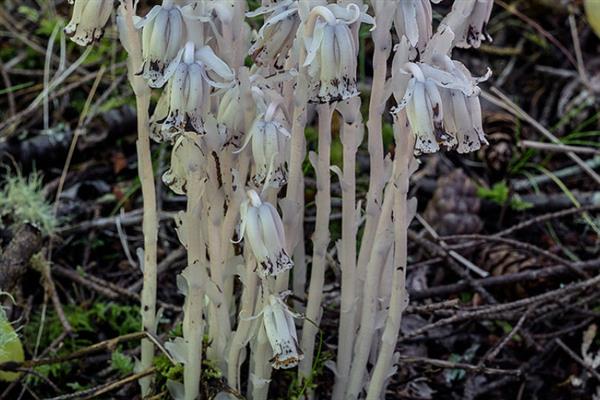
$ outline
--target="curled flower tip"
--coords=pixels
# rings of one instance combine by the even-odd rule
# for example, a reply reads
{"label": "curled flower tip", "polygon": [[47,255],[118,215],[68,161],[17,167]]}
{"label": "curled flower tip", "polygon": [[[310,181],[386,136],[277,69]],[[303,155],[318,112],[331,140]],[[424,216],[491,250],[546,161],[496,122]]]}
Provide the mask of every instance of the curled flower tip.
{"label": "curled flower tip", "polygon": [[303,359],[303,354],[298,344],[296,329],[294,321],[294,317],[299,317],[299,315],[292,312],[284,302],[282,296],[270,295],[268,304],[265,305],[263,311],[263,324],[265,331],[273,352],[273,356],[270,360],[273,368],[278,369],[287,369],[295,367],[299,361]]}
{"label": "curled flower tip", "polygon": [[257,273],[262,278],[269,276],[274,276],[293,267],[293,262],[285,250],[285,238],[282,221],[276,209],[269,202],[262,202],[259,195],[253,189],[247,192],[248,199],[242,203],[240,210],[241,223],[240,226],[240,237],[243,237],[249,244],[252,252],[257,261]]}
{"label": "curled flower tip", "polygon": [[104,28],[109,18],[113,8],[113,0],[71,0],[70,3],[74,5],[71,20],[64,29],[65,34],[75,43],[82,46],[86,46],[100,39],[104,33]]}

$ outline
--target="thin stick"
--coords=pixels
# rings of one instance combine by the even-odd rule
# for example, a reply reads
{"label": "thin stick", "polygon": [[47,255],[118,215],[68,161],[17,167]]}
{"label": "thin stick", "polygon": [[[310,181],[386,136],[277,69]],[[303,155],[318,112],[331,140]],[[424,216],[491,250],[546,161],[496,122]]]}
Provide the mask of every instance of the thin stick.
{"label": "thin stick", "polygon": [[596,380],[600,380],[600,374],[592,366],[587,363],[582,359],[572,350],[559,338],[556,338],[555,341],[569,356],[584,368],[596,378]]}
{"label": "thin stick", "polygon": [[[565,265],[555,265],[535,270],[529,270],[516,273],[490,277],[481,279],[473,280],[473,283],[482,287],[487,287],[511,284],[521,282],[533,281],[568,274],[572,270]],[[411,299],[416,300],[428,299],[429,298],[446,296],[457,293],[474,285],[465,280],[458,283],[438,286],[410,293]],[[573,263],[579,268],[584,270],[589,269],[591,270],[600,268],[600,258],[588,261]]]}
{"label": "thin stick", "polygon": [[521,375],[521,370],[512,370],[493,368],[463,363],[457,363],[443,360],[421,357],[400,356],[399,361],[411,364],[426,364],[441,368],[462,369],[469,371],[491,375],[510,375],[517,376]]}
{"label": "thin stick", "polygon": [[575,17],[573,13],[573,8],[570,4],[569,8],[569,15],[568,19],[570,28],[570,32],[572,37],[574,50],[576,58],[578,71],[581,82],[587,87],[593,91],[593,89],[591,85],[586,71],[581,48]]}
{"label": "thin stick", "polygon": [[304,354],[304,359],[300,362],[299,375],[302,380],[309,378],[313,363],[313,354],[316,336],[321,315],[321,304],[325,273],[327,249],[329,244],[329,218],[331,210],[330,173],[331,127],[333,108],[328,104],[320,104],[318,108],[319,121],[318,123],[319,133],[318,150],[316,166],[317,186],[316,202],[317,210],[317,217],[315,229],[313,236],[313,255],[306,314],[303,326],[301,342],[301,348]]}
{"label": "thin stick", "polygon": [[[149,130],[149,108],[151,91],[142,77],[136,73],[141,70],[143,64],[140,39],[133,22],[135,10],[133,0],[127,0],[121,3],[121,13],[125,18],[126,33],[129,50],[130,63],[129,78],[136,97],[138,140],[136,144],[138,159],[138,172],[142,189],[143,207],[144,260],[143,267],[144,276],[141,296],[142,302],[142,327],[152,334],[156,334],[156,303],[157,281],[157,246],[158,224],[154,176],[152,163]],[[140,368],[144,371],[152,367],[154,356],[154,346],[152,342],[146,339],[142,339]],[[149,395],[151,379],[147,377],[140,380],[143,396]]]}
{"label": "thin stick", "polygon": [[508,303],[500,304],[487,307],[481,307],[472,311],[464,311],[450,317],[439,320],[410,332],[404,335],[405,339],[421,335],[429,330],[438,328],[445,325],[466,320],[483,315],[490,315],[496,313],[512,310],[519,307],[530,306],[545,301],[551,301],[555,299],[559,300],[568,294],[580,291],[597,286],[600,282],[600,274],[596,277],[538,295]]}
{"label": "thin stick", "polygon": [[539,142],[537,141],[523,140],[519,142],[519,146],[525,148],[529,148],[547,151],[552,152],[570,152],[582,154],[590,154],[595,155],[600,154],[600,150],[595,148],[578,146],[564,145],[559,145],[548,143]]}
{"label": "thin stick", "polygon": [[77,359],[102,350],[115,348],[118,343],[133,340],[148,336],[145,332],[135,332],[99,342],[90,346],[78,350],[67,355],[49,358],[44,358],[31,360],[27,360],[22,362],[5,362],[0,364],[0,370],[8,371],[12,371],[18,368],[30,368],[43,365],[55,364]]}

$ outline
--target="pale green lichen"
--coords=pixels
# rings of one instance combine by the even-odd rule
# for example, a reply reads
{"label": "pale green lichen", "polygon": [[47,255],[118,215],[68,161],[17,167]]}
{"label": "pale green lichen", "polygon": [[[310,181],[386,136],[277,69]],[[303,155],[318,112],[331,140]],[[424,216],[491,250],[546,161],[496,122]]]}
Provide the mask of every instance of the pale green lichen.
{"label": "pale green lichen", "polygon": [[41,230],[44,234],[49,235],[53,233],[58,226],[58,222],[53,212],[51,204],[45,198],[42,189],[42,179],[39,173],[32,173],[27,178],[18,173],[14,175],[8,175],[5,177],[4,184],[0,192],[0,228],[4,224],[8,224],[16,226],[26,223],[32,224]]}

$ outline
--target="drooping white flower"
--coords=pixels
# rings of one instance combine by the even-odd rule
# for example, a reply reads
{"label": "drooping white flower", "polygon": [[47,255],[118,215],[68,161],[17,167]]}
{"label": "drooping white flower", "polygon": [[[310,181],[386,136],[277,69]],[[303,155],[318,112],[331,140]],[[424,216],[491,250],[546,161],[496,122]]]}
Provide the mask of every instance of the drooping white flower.
{"label": "drooping white flower", "polygon": [[461,63],[451,60],[446,54],[435,54],[432,58],[433,64],[408,62],[401,66],[394,59],[393,82],[394,96],[398,102],[397,111],[405,109],[411,129],[416,138],[415,148],[418,152],[431,153],[438,151],[441,145],[450,150],[458,144],[457,151],[463,153],[477,150],[485,140],[481,123],[481,111],[478,98],[479,92],[478,83],[488,78],[489,74],[479,79],[473,79],[467,69]]}
{"label": "drooping white flower", "polygon": [[267,4],[251,12],[246,13],[246,16],[253,17],[270,13],[270,17],[266,18],[264,23],[258,32],[257,39],[250,49],[249,53],[256,64],[264,67],[273,66],[277,69],[282,69],[288,56],[300,23],[300,18],[298,12],[298,2],[293,0],[282,0],[272,4]]}
{"label": "drooping white flower", "polygon": [[[289,150],[290,137],[288,120],[282,107],[283,99],[273,92],[268,96],[257,87],[253,87],[253,93],[257,108],[257,115],[246,137],[240,152],[251,142],[252,156],[255,167],[255,171],[252,177],[253,183],[258,186],[265,185],[276,188],[281,188],[287,181],[287,161]],[[270,101],[267,105],[264,101]]]}
{"label": "drooping white flower", "polygon": [[249,108],[254,108],[254,102],[246,101],[246,97],[251,85],[252,77],[249,79],[237,79],[231,87],[216,92],[221,95],[219,102],[217,114],[216,118],[219,125],[225,132],[228,143],[232,145],[237,149],[240,145],[241,135],[245,130],[245,113],[253,111],[245,111]]}
{"label": "drooping white flower", "polygon": [[247,193],[248,199],[241,204],[240,213],[241,222],[239,236],[247,241],[253,254],[257,261],[257,273],[262,278],[276,275],[293,267],[293,262],[285,250],[285,236],[281,219],[275,207],[266,202],[262,202],[257,192],[250,189]]}
{"label": "drooping white flower", "polygon": [[441,25],[447,25],[454,32],[455,36],[454,45],[461,48],[467,48],[471,47],[478,48],[483,40],[491,41],[492,39],[485,29],[490,18],[494,0],[455,0],[453,4],[451,12],[442,20]]}
{"label": "drooping white flower", "polygon": [[[166,107],[166,102],[168,98],[168,113],[164,120],[157,119],[154,123],[161,123],[160,132],[153,128],[154,138],[162,140],[171,141],[179,134],[183,132],[194,132],[198,134],[205,134],[203,121],[210,109],[210,95],[211,87],[217,87],[222,88],[228,86],[234,78],[234,74],[228,66],[216,56],[210,47],[206,46],[196,49],[194,42],[186,42],[181,61],[176,64],[174,73],[170,78],[166,94],[167,98],[161,104],[159,100],[159,106]],[[209,75],[211,73],[225,82],[223,83],[214,81]],[[157,110],[155,114],[159,112],[165,110]]]}
{"label": "drooping white flower", "polygon": [[483,77],[477,78],[473,78],[468,70],[462,63],[452,60],[447,55],[437,55],[433,57],[434,63],[440,68],[450,73],[462,82],[473,87],[473,93],[469,95],[463,91],[452,88],[448,88],[441,90],[442,101],[445,108],[443,117],[445,130],[448,134],[455,137],[458,145],[456,149],[457,153],[466,153],[478,150],[482,144],[487,144],[482,124],[482,116],[479,96],[480,90],[476,85],[480,82],[487,80],[491,74],[490,69]]}
{"label": "drooping white flower", "polygon": [[189,40],[199,44],[203,42],[201,26],[198,21],[188,18],[189,7],[182,7],[171,0],[163,0],[162,5],[153,7],[147,15],[136,23],[136,28],[142,29],[142,43],[143,63],[142,75],[148,82],[149,87],[162,87],[173,73],[177,63],[182,54],[182,49],[185,43]]}
{"label": "drooping white flower", "polygon": [[356,5],[352,3],[345,7],[335,4],[324,6],[319,5],[312,8],[306,20],[301,27],[306,55],[304,65],[307,69],[310,83],[310,96],[309,101],[319,103],[329,103],[344,100],[357,95],[356,74],[358,51],[358,45],[357,40],[354,36],[358,29],[351,29],[351,25],[363,22],[373,24],[373,19]]}
{"label": "drooping white flower", "polygon": [[263,316],[263,323],[265,331],[273,352],[273,356],[270,361],[274,369],[287,369],[295,367],[299,361],[303,359],[303,354],[299,346],[294,319],[299,317],[299,315],[291,311],[284,301],[286,294],[285,292],[279,295],[270,295],[267,303],[264,307],[262,312]]}
{"label": "drooping white flower", "polygon": [[69,0],[69,4],[74,4],[71,20],[64,29],[65,34],[74,42],[82,46],[86,46],[100,39],[104,33],[104,27],[110,17],[113,7],[113,0]]}

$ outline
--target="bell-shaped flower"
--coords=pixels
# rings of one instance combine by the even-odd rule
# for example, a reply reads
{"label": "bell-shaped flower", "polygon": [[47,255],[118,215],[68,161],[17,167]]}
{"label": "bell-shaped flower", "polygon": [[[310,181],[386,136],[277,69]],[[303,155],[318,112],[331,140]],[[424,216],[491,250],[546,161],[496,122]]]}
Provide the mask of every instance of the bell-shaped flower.
{"label": "bell-shaped flower", "polygon": [[290,269],[293,267],[293,262],[285,250],[285,236],[281,219],[275,207],[266,202],[262,202],[257,192],[250,189],[247,193],[248,199],[241,204],[240,211],[241,222],[240,227],[239,237],[245,239],[250,246],[252,252],[257,261],[257,273],[262,278],[269,276],[273,276]]}
{"label": "bell-shaped flower", "polygon": [[457,153],[466,153],[478,150],[482,144],[487,144],[482,125],[482,115],[479,97],[480,90],[476,85],[480,82],[487,80],[492,73],[489,69],[483,77],[477,78],[473,78],[471,74],[463,64],[457,61],[451,60],[447,55],[437,55],[432,58],[435,65],[451,74],[455,77],[467,87],[470,86],[473,90],[470,94],[462,90],[454,88],[446,88],[441,90],[442,101],[444,105],[444,125],[446,133],[455,137],[458,145],[456,149]]}
{"label": "bell-shaped flower", "polygon": [[241,152],[251,141],[252,154],[255,170],[252,180],[256,186],[264,185],[280,189],[287,181],[287,160],[289,152],[290,136],[288,119],[282,106],[284,100],[273,91],[262,90],[257,87],[253,87],[253,94],[258,114],[245,138],[243,145],[237,152]]}
{"label": "bell-shaped flower", "polygon": [[443,19],[440,25],[446,25],[455,33],[454,45],[461,48],[467,48],[471,47],[478,48],[483,40],[491,41],[492,39],[485,29],[490,18],[494,0],[461,0],[459,1],[454,1],[451,12]]}
{"label": "bell-shaped flower", "polygon": [[270,295],[262,311],[262,318],[265,331],[273,352],[273,356],[270,360],[274,369],[287,369],[295,367],[299,361],[303,359],[303,354],[299,346],[294,319],[301,316],[291,311],[284,301],[287,292],[279,295]]}
{"label": "bell-shaped flower", "polygon": [[[481,112],[478,99],[479,89],[477,85],[481,80],[486,79],[488,75],[480,79],[473,79],[464,66],[457,62],[450,60],[449,56],[437,54],[433,57],[435,65],[409,62],[404,64],[399,70],[393,72],[410,76],[409,80],[397,75],[392,78],[399,81],[392,84],[398,105],[395,112],[405,108],[411,130],[416,137],[415,146],[416,151],[426,153],[433,153],[439,150],[440,144],[449,150],[458,144],[457,151],[461,153],[476,150],[485,140],[481,126]],[[469,111],[474,114],[467,115]]]}
{"label": "bell-shaped flower", "polygon": [[[245,116],[246,112],[253,113],[254,103],[245,101],[246,96],[249,91],[252,84],[252,76],[249,81],[248,79],[242,80],[236,80],[234,84],[230,87],[217,91],[220,96],[217,114],[216,118],[219,125],[225,132],[228,142],[236,148],[240,147],[241,134],[246,130],[245,125]],[[250,111],[246,111],[249,107]]]}
{"label": "bell-shaped flower", "polygon": [[103,35],[104,31],[104,27],[110,17],[113,7],[113,0],[69,0],[69,4],[74,4],[71,20],[64,29],[65,34],[74,42],[82,46],[86,46],[100,39]]}
{"label": "bell-shaped flower", "polygon": [[300,18],[298,12],[298,2],[293,0],[282,0],[272,4],[268,4],[258,8],[251,12],[246,13],[246,16],[253,17],[270,13],[270,17],[266,18],[264,23],[258,32],[256,40],[250,49],[249,52],[255,64],[265,67],[273,66],[277,69],[282,69],[288,56],[300,23]]}
{"label": "bell-shaped flower", "polygon": [[[154,128],[154,137],[162,140],[171,141],[179,134],[183,132],[194,132],[198,134],[205,134],[203,119],[210,110],[210,97],[211,87],[223,88],[231,84],[234,74],[226,64],[216,56],[210,47],[206,46],[196,49],[193,42],[186,42],[181,61],[176,64],[175,71],[169,80],[166,94],[168,101],[168,113],[164,120],[153,118],[155,123],[162,123],[159,134]],[[224,81],[223,83],[214,81],[208,74],[212,74]],[[159,106],[166,107],[166,99],[161,104],[159,100]],[[164,113],[164,109],[155,111],[156,114]]]}
{"label": "bell-shaped flower", "polygon": [[143,59],[142,76],[147,80],[150,87],[162,87],[174,72],[178,61],[182,55],[182,49],[187,40],[192,40],[196,43],[202,44],[202,31],[198,21],[188,18],[189,7],[182,7],[173,0],[163,0],[162,5],[153,7],[147,15],[136,23],[136,28],[142,28],[142,47]]}
{"label": "bell-shaped flower", "polygon": [[312,8],[301,28],[303,35],[303,42],[306,53],[304,65],[307,69],[309,80],[310,101],[318,103],[329,103],[344,100],[357,95],[356,74],[358,51],[358,44],[355,35],[358,29],[351,29],[351,25],[358,24],[362,22],[373,23],[373,19],[356,5],[352,3],[345,7],[335,4],[324,6],[319,5]]}

